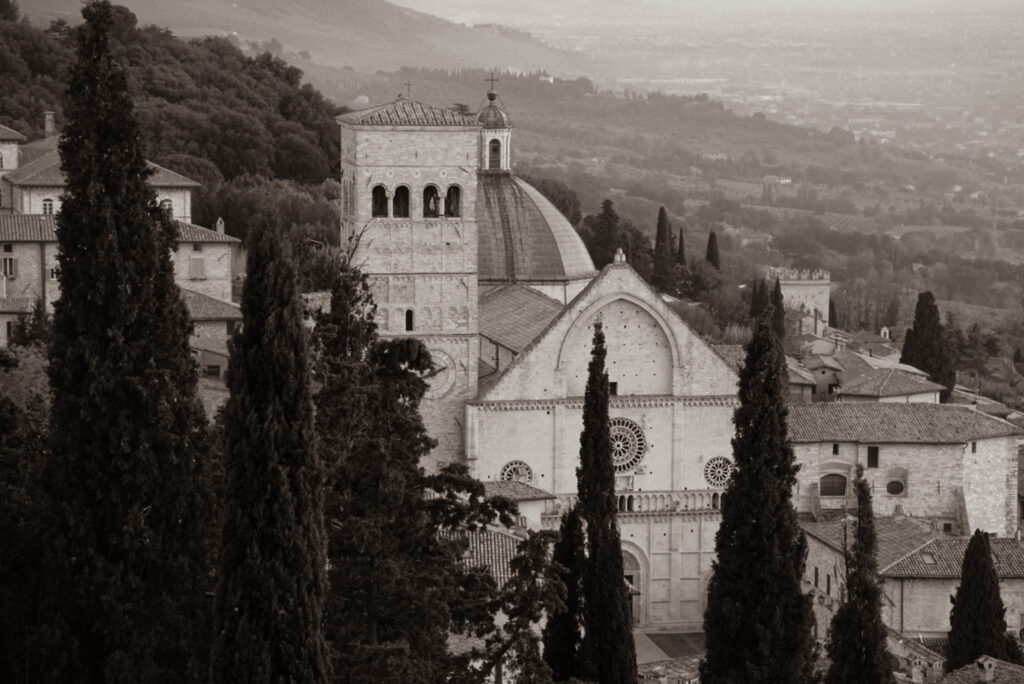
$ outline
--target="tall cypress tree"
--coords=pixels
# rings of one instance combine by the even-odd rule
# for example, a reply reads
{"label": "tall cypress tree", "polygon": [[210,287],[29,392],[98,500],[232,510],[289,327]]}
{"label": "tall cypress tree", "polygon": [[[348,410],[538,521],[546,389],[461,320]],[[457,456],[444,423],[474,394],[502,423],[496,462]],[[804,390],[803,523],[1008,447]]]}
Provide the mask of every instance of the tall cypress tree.
{"label": "tall cypress tree", "polygon": [[176,241],[176,228],[156,205],[125,74],[112,56],[109,35],[113,21],[111,4],[103,1],[86,3],[82,11],[86,23],[77,30],[77,59],[72,68],[65,111],[68,121],[58,146],[67,182],[57,223],[62,298],[55,304],[49,372],[52,391],[51,434],[53,500],[61,502],[59,527],[49,539],[52,563],[44,600],[52,601],[53,631],[63,631],[69,640],[49,679],[64,681],[190,682],[205,679],[213,536],[206,419],[196,393],[197,373],[188,347],[190,323],[175,282],[170,253]]}
{"label": "tall cypress tree", "polygon": [[1024,661],[1019,647],[1014,639],[1006,632],[1005,608],[1001,599],[998,577],[993,562],[988,534],[977,529],[967,547],[962,565],[961,582],[951,602],[949,642],[946,664],[947,671],[952,671],[971,663],[983,655],[1018,663]]}
{"label": "tall cypress tree", "polygon": [[717,270],[720,270],[720,258],[717,237],[716,233],[712,230],[709,234],[706,250],[705,260]]}
{"label": "tall cypress tree", "polygon": [[955,384],[956,374],[948,341],[941,323],[936,303],[932,293],[928,291],[919,294],[912,328],[907,331],[904,342],[900,362],[914,366],[928,373],[929,379],[943,385],[946,389],[942,391],[940,397],[943,402],[947,401]]}
{"label": "tall cypress tree", "polygon": [[231,393],[224,410],[224,443],[226,474],[225,518],[216,604],[216,636],[213,652],[212,682],[326,682],[329,674],[328,652],[323,629],[323,610],[327,591],[323,496],[324,472],[315,444],[307,346],[294,264],[282,238],[269,216],[251,232],[246,280],[241,303],[243,326],[232,341],[227,383]]}
{"label": "tall cypress tree", "polygon": [[796,482],[797,467],[787,432],[786,367],[781,345],[772,328],[770,313],[764,313],[747,348],[746,364],[740,374],[739,389],[740,406],[735,411],[736,436],[732,440],[735,470],[720,504],[722,520],[716,536],[716,557],[708,590],[708,604],[704,620],[706,655],[701,664],[701,683],[800,684],[811,681],[813,663],[812,614],[809,596],[802,592],[801,585],[807,549],[806,541],[798,525],[791,492]]}
{"label": "tall cypress tree", "polygon": [[753,280],[751,291],[751,300],[749,314],[750,317],[755,320],[762,314],[769,302],[769,296],[763,278],[758,277]]}
{"label": "tall cypress tree", "polygon": [[686,267],[686,261],[684,237],[684,227],[681,225],[679,229],[676,257],[676,264],[681,267]]}
{"label": "tall cypress tree", "polygon": [[855,486],[857,497],[857,520],[852,548],[846,555],[846,600],[837,611],[831,623],[828,651],[831,664],[825,679],[826,684],[860,684],[867,681],[876,684],[893,684],[895,680],[890,663],[891,657],[886,647],[886,630],[881,618],[881,592],[877,582],[876,537],[870,488],[863,477],[863,467],[858,465]]}
{"label": "tall cypress tree", "polygon": [[772,327],[774,332],[780,341],[784,341],[786,336],[786,324],[784,303],[780,280],[777,277],[771,294],[770,301],[772,309]]}
{"label": "tall cypress tree", "polygon": [[583,669],[586,679],[602,684],[628,684],[637,682],[637,662],[630,622],[629,594],[624,579],[621,543],[616,514],[617,510],[608,410],[609,384],[605,369],[606,347],[602,327],[599,321],[594,330],[592,355],[584,400],[583,419],[584,426],[581,436],[580,465],[577,470],[580,515],[585,522],[588,554],[583,576],[585,631]]}
{"label": "tall cypress tree", "polygon": [[672,252],[672,231],[665,207],[661,207],[658,214],[652,285],[661,292],[671,292],[673,288],[675,279],[674,268],[674,256]]}
{"label": "tall cypress tree", "polygon": [[565,610],[549,617],[543,633],[544,658],[551,669],[555,681],[560,682],[581,677],[580,660],[584,623],[583,606],[582,579],[585,569],[585,540],[582,521],[575,506],[564,513],[561,521],[559,541],[554,545],[552,560],[563,568],[563,580],[566,587]]}

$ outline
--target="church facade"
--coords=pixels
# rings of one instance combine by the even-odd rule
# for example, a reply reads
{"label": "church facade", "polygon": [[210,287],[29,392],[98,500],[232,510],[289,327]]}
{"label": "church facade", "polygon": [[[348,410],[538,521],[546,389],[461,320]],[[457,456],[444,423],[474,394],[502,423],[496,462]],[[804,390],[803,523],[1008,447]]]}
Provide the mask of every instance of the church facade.
{"label": "church facade", "polygon": [[633,621],[642,628],[701,629],[722,493],[731,471],[732,414],[736,404],[736,373],[685,324],[621,257],[598,273],[575,229],[538,191],[511,173],[513,125],[493,93],[476,118],[405,99],[340,116],[341,134],[343,237],[359,240],[354,259],[370,278],[381,333],[386,336],[416,336],[424,341],[440,368],[421,407],[429,432],[440,442],[425,467],[434,468],[445,462],[465,462],[475,477],[486,482],[518,481],[550,495],[525,521],[531,526],[557,528],[561,513],[575,501],[583,401],[594,323],[600,319],[607,335],[611,430],[626,579],[634,586]]}

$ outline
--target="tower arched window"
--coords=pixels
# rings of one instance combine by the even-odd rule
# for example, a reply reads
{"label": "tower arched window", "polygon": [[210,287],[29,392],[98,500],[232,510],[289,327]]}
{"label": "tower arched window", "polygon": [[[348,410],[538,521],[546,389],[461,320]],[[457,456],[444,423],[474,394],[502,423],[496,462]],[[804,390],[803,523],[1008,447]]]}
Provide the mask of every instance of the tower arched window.
{"label": "tower arched window", "polygon": [[842,475],[836,474],[829,474],[822,477],[820,481],[820,496],[827,497],[834,497],[845,496],[847,485],[847,478]]}
{"label": "tower arched window", "polygon": [[496,139],[492,139],[489,144],[489,157],[488,168],[491,170],[500,170],[501,166],[501,142]]}
{"label": "tower arched window", "polygon": [[408,218],[410,215],[410,195],[408,187],[404,186],[399,186],[395,191],[393,200],[392,215],[396,218]]}
{"label": "tower arched window", "polygon": [[372,202],[371,213],[372,217],[388,217],[388,202],[386,189],[381,185],[376,185],[372,191]]}
{"label": "tower arched window", "polygon": [[434,186],[430,185],[423,189],[423,218],[435,218],[439,217],[440,209],[440,198],[438,189]]}
{"label": "tower arched window", "polygon": [[448,188],[445,199],[445,215],[448,217],[461,217],[461,189],[457,186],[452,185]]}
{"label": "tower arched window", "polygon": [[54,212],[54,203],[53,199],[49,198],[45,198],[42,203],[42,209],[44,215],[52,215]]}
{"label": "tower arched window", "polygon": [[405,311],[405,331],[414,331],[414,312],[411,308]]}

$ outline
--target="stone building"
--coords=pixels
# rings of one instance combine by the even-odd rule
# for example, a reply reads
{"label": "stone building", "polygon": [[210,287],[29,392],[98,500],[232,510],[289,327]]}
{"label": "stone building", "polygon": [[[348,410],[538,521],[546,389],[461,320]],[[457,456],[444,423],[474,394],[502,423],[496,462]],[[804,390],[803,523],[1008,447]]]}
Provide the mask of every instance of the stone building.
{"label": "stone building", "polygon": [[560,513],[575,499],[583,400],[594,322],[601,320],[606,330],[611,396],[610,408],[626,578],[635,589],[633,619],[640,626],[700,630],[719,516],[718,505],[731,469],[732,414],[736,403],[736,373],[678,317],[620,256],[598,274],[577,232],[550,202],[511,172],[514,127],[493,92],[476,118],[405,99],[341,115],[342,237],[360,236],[355,260],[370,277],[382,335],[420,337],[441,367],[422,405],[425,422],[438,444],[427,467],[446,462],[464,462],[484,484],[517,481],[531,486],[520,512],[528,526],[557,527]]}
{"label": "stone building", "polygon": [[768,285],[772,286],[777,279],[780,284],[785,309],[798,313],[799,330],[795,331],[798,335],[802,334],[823,335],[829,325],[830,273],[824,270],[803,270],[778,267],[766,267],[761,274]]}

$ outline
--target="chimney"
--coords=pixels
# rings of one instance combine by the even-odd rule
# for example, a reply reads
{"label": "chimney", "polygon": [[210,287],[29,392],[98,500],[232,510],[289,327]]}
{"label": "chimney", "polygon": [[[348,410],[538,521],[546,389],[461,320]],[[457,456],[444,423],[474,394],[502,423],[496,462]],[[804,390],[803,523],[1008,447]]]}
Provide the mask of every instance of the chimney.
{"label": "chimney", "polygon": [[218,217],[215,226],[217,233],[221,234],[225,234],[225,225],[224,221],[222,217]]}
{"label": "chimney", "polygon": [[924,662],[918,658],[913,658],[910,664],[910,680],[916,684],[923,684],[925,680],[924,667]]}
{"label": "chimney", "polygon": [[975,663],[979,671],[977,681],[980,683],[987,683],[994,682],[996,663],[995,659],[989,656],[982,656]]}
{"label": "chimney", "polygon": [[44,135],[48,138],[54,136],[56,132],[55,127],[55,115],[53,111],[44,111]]}

